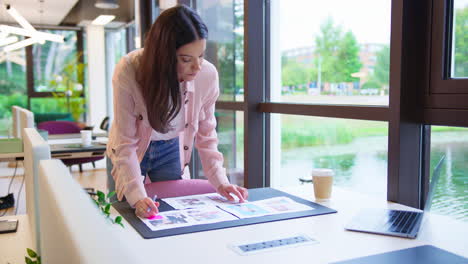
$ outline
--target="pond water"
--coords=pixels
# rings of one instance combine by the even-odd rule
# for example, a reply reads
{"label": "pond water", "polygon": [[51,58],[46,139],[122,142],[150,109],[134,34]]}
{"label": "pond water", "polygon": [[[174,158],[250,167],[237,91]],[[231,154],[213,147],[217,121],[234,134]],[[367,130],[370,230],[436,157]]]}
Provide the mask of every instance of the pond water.
{"label": "pond water", "polygon": [[[305,147],[282,151],[282,162],[280,175],[289,175],[275,181],[281,186],[292,186],[301,184],[298,179],[302,177],[308,177],[312,168],[333,168],[335,172],[335,185],[356,191],[366,193],[386,199],[387,173],[387,137],[365,137],[356,140],[350,144],[337,146]],[[447,155],[435,194],[431,211],[439,214],[448,215],[459,220],[468,221],[468,134],[461,132],[433,133],[431,151],[431,172],[442,155]]]}

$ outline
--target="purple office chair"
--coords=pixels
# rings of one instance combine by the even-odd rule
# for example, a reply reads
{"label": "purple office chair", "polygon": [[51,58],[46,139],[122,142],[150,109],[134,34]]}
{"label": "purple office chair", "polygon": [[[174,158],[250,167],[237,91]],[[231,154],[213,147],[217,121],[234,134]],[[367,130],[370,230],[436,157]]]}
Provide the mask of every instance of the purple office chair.
{"label": "purple office chair", "polygon": [[197,179],[182,179],[178,180],[165,181],[149,183],[144,185],[147,193],[149,197],[153,197],[156,193],[158,198],[165,198],[183,196],[200,194],[211,193],[217,192],[214,188],[207,180]]}
{"label": "purple office chair", "polygon": [[[48,131],[48,133],[52,135],[57,134],[71,134],[80,133],[81,129],[76,122],[68,121],[45,121],[47,122],[42,122],[38,124],[37,128]],[[82,164],[86,163],[91,162],[95,169],[95,161],[105,158],[103,157],[93,157],[91,158],[80,158],[66,159],[62,159],[62,162],[71,169],[71,165],[79,165],[79,171],[82,172]]]}

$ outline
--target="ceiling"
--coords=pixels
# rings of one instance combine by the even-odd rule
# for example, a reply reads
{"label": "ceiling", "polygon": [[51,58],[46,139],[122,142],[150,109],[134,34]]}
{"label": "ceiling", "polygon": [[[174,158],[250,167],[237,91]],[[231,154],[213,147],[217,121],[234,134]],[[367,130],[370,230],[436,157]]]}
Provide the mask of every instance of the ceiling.
{"label": "ceiling", "polygon": [[[59,25],[73,7],[77,2],[79,0],[44,0],[42,3],[38,0],[0,0],[1,5],[0,8],[0,23],[9,23],[16,24],[17,22],[7,13],[5,8],[5,4],[9,4],[17,10],[26,20],[32,24],[49,25]],[[40,14],[41,6],[44,11],[41,15],[41,12]]]}
{"label": "ceiling", "polygon": [[[43,0],[41,5],[40,0],[0,0],[0,23],[13,24],[18,24],[6,11],[5,4],[9,4],[13,7],[29,22],[34,25],[60,25],[75,26],[83,23],[83,21],[91,21],[101,14],[110,15],[115,15],[116,17],[115,21],[126,23],[131,21],[133,19],[134,1],[130,0],[118,0],[120,7],[117,9],[100,9],[95,7],[94,4],[96,0]],[[43,13],[40,12],[42,6]]]}

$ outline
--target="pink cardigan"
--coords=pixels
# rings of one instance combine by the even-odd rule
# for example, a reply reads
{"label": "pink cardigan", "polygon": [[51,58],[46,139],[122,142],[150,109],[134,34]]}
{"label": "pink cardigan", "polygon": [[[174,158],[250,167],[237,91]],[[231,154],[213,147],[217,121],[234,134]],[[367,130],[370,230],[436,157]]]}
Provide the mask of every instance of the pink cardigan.
{"label": "pink cardigan", "polygon": [[[140,163],[149,145],[152,129],[148,121],[147,112],[143,98],[135,78],[136,65],[144,50],[140,49],[132,52],[123,57],[117,65],[113,77],[114,118],[111,127],[107,149],[107,154],[112,160],[113,168],[111,173],[115,181],[116,190],[118,199],[121,200],[124,195],[131,206],[147,196],[140,170]],[[185,99],[185,130],[179,134],[181,161],[181,168],[185,171],[183,178],[189,178],[187,167],[190,160],[194,141],[200,156],[204,173],[212,185],[217,189],[220,185],[229,183],[223,164],[223,155],[217,150],[218,140],[216,130],[216,122],[214,114],[216,100],[219,96],[218,75],[216,68],[210,63],[205,60],[195,80],[181,83],[186,92]]]}

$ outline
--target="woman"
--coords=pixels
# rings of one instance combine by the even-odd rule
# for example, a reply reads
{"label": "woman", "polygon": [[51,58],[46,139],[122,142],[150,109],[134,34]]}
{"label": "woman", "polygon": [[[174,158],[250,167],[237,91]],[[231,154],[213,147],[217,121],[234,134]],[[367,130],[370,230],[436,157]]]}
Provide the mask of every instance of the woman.
{"label": "woman", "polygon": [[135,207],[135,213],[141,217],[150,217],[158,212],[157,206],[146,194],[142,176],[148,175],[152,182],[159,181],[180,179],[190,160],[194,138],[199,153],[204,172],[210,182],[222,196],[232,200],[231,192],[242,202],[248,197],[247,189],[229,183],[223,166],[223,157],[217,148],[216,121],[214,115],[216,100],[219,94],[218,75],[214,66],[203,58],[206,47],[207,28],[198,15],[188,7],[182,5],[168,9],[161,14],[152,26],[145,40],[145,48],[130,53],[123,57],[116,67],[113,78],[114,100],[114,118],[110,133],[107,151],[113,166],[111,173],[114,180],[118,199],[126,198],[130,205]]}

